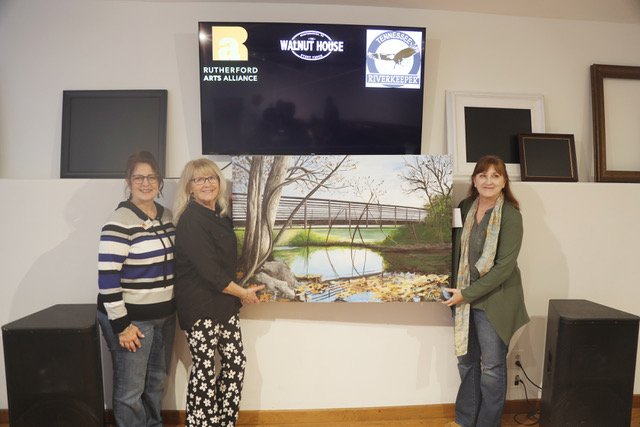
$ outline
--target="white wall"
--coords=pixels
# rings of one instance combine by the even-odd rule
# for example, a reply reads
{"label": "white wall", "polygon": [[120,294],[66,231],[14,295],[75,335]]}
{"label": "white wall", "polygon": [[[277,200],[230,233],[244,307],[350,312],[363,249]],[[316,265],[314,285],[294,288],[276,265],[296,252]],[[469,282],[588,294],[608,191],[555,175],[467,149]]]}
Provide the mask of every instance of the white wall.
{"label": "white wall", "polygon": [[[453,347],[450,311],[439,303],[345,304],[272,303],[243,308],[241,315],[248,365],[242,409],[290,409],[431,404],[453,402],[458,383]],[[633,260],[639,259],[640,227],[636,227],[640,186],[628,184],[567,183],[517,183],[513,187],[522,204],[525,234],[520,260],[527,303],[532,321],[517,334],[511,345],[522,354],[525,368],[535,382],[541,382],[548,300],[568,298],[586,299],[639,315],[637,303],[640,297]],[[119,180],[0,180],[0,192],[6,207],[0,227],[0,257],[3,261],[3,278],[0,290],[0,325],[54,304],[95,302],[97,242],[101,224],[122,195],[123,185]],[[187,374],[190,358],[183,335],[178,332],[173,369],[164,404],[169,409],[184,409]],[[170,203],[176,182],[168,182],[165,203]],[[8,407],[5,386],[0,389],[0,408]],[[107,390],[110,394],[109,355],[105,353]],[[458,198],[465,194],[466,184],[456,182],[455,191]],[[0,357],[0,383],[5,384],[4,360]],[[523,398],[521,391],[509,390],[509,399]],[[640,371],[636,368],[636,394],[640,389]]]}
{"label": "white wall", "polygon": [[[69,89],[167,88],[169,92],[167,165],[169,176],[177,176],[184,162],[200,154],[197,29],[198,20],[245,20],[398,24],[428,27],[423,153],[441,153],[446,151],[444,104],[445,89],[545,94],[546,131],[576,134],[580,180],[589,181],[593,174],[589,64],[640,65],[640,25],[510,17],[452,12],[365,7],[274,5],[96,0],[0,0],[0,178],[2,209],[0,249],[3,277],[0,289],[0,325],[56,303],[94,302],[96,291],[96,256],[99,227],[122,196],[122,183],[111,180],[57,180],[59,168],[62,90]],[[283,409],[403,405],[453,402],[458,384],[449,311],[438,304],[348,304],[310,305],[278,303],[245,308],[242,312],[244,337],[249,361],[242,409]],[[639,258],[640,227],[635,226],[640,206],[640,186],[632,184],[515,183],[514,190],[522,202],[525,221],[525,240],[520,260],[532,322],[519,333],[511,345],[522,351],[525,367],[533,380],[541,380],[547,305],[549,298],[585,298],[636,314],[640,291],[631,263]],[[174,367],[165,399],[166,409],[183,409],[189,354],[179,333]],[[0,387],[0,408],[7,408],[6,389]],[[5,384],[4,360],[0,357],[0,383]],[[455,197],[462,198],[465,188],[458,182]],[[509,399],[525,397],[510,389]]]}
{"label": "white wall", "polygon": [[66,89],[128,89],[165,88],[169,91],[168,120],[167,173],[176,177],[186,161],[200,154],[200,136],[197,22],[201,20],[251,20],[303,22],[373,23],[423,26],[427,27],[426,89],[424,118],[423,153],[441,153],[446,151],[444,106],[445,90],[465,90],[522,93],[542,93],[545,97],[547,132],[576,134],[580,179],[590,181],[593,167],[589,67],[593,63],[640,65],[640,25],[497,16],[468,13],[374,7],[248,4],[171,1],[61,0],[0,0],[0,178],[55,178],[59,176],[62,91]]}

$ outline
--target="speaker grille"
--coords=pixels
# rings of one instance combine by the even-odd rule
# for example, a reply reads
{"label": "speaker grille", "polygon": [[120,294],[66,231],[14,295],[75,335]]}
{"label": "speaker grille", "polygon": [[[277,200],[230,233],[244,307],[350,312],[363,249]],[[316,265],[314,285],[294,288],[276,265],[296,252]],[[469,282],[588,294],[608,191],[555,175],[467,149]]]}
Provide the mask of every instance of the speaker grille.
{"label": "speaker grille", "polygon": [[2,328],[10,425],[14,427],[74,427],[103,426],[104,405],[100,346],[95,304],[57,305],[6,325]]}
{"label": "speaker grille", "polygon": [[33,400],[36,402],[25,410],[15,421],[16,425],[27,427],[73,427],[102,426],[102,418],[95,413],[95,408],[90,406],[86,402],[76,399],[47,399],[45,400]]}
{"label": "speaker grille", "polygon": [[545,354],[545,366],[542,396],[540,425],[554,427],[577,426],[592,427],[603,427],[630,426],[638,335],[638,324],[640,319],[636,316],[584,300],[550,300],[549,306]]}

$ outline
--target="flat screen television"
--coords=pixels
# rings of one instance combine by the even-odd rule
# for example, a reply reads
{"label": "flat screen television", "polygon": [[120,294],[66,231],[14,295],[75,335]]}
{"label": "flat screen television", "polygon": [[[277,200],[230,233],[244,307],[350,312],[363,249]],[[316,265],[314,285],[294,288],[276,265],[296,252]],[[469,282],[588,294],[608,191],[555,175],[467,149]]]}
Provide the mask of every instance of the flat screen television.
{"label": "flat screen television", "polygon": [[421,144],[424,86],[425,28],[370,25],[225,22],[199,22],[200,69],[200,93],[203,154],[420,154]]}
{"label": "flat screen television", "polygon": [[60,178],[124,178],[126,162],[129,155],[136,151],[146,150],[153,154],[163,174],[165,173],[166,122],[167,118],[167,90],[65,90],[63,96],[61,161]]}

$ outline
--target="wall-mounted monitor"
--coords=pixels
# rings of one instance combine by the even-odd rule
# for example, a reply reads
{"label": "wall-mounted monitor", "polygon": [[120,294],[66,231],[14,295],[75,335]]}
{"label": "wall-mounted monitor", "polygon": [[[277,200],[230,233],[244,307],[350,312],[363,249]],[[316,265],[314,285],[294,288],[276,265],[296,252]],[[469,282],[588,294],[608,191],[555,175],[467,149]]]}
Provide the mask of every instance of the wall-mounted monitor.
{"label": "wall-mounted monitor", "polygon": [[421,144],[424,86],[424,65],[426,29],[418,27],[393,27],[377,25],[296,24],[292,23],[199,22],[200,71],[200,93],[203,154],[420,154]]}
{"label": "wall-mounted monitor", "polygon": [[145,150],[153,154],[164,175],[165,169],[166,124],[167,116],[167,90],[73,90],[63,92],[62,134],[60,178],[124,178],[125,164],[129,155],[136,151]]}

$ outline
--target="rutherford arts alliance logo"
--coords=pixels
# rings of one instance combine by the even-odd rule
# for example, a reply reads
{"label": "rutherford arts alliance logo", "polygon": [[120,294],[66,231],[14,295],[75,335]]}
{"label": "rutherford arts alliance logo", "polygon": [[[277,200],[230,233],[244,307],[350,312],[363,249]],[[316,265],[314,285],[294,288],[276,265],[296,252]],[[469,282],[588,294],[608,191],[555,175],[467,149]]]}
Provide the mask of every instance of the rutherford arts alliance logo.
{"label": "rutherford arts alliance logo", "polygon": [[422,42],[422,33],[415,31],[404,31],[367,29],[367,49],[366,56],[367,67],[365,79],[366,87],[419,89],[421,85],[421,57],[423,49]]}
{"label": "rutherford arts alliance logo", "polygon": [[[248,33],[245,28],[238,26],[211,26],[211,32],[209,37],[206,32],[199,34],[201,46],[207,48],[210,41],[211,57],[210,56],[212,65],[206,65],[201,68],[201,75],[202,81],[213,82],[258,82],[258,78],[259,70],[257,66],[250,66],[246,64],[249,59],[248,47],[245,44],[248,38]],[[216,62],[225,62],[225,65],[217,66]],[[231,62],[239,64],[235,66],[227,65]]]}

